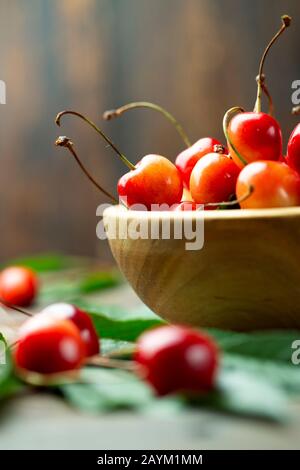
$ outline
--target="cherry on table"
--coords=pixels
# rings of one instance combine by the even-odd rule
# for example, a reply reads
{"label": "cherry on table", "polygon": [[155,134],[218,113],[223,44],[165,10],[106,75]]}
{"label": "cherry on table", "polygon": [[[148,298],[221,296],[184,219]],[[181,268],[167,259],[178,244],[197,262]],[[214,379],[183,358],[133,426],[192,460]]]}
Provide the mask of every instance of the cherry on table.
{"label": "cherry on table", "polygon": [[140,375],[152,386],[158,395],[164,395],[176,392],[184,391],[189,392],[200,392],[207,391],[213,388],[218,364],[218,350],[213,340],[202,333],[186,327],[173,325],[171,326],[163,326],[152,330],[142,334],[138,341],[135,357]]}
{"label": "cherry on table", "polygon": [[28,268],[19,266],[11,266],[4,269],[0,274],[0,299],[7,303],[22,307],[29,306],[34,300],[37,294],[38,288],[38,281],[37,276],[34,271]]}
{"label": "cherry on table", "polygon": [[15,365],[21,369],[42,374],[54,374],[79,368],[83,363],[85,356],[85,347],[77,327],[69,320],[58,320],[43,316],[36,315],[30,319],[22,326],[14,354]]}

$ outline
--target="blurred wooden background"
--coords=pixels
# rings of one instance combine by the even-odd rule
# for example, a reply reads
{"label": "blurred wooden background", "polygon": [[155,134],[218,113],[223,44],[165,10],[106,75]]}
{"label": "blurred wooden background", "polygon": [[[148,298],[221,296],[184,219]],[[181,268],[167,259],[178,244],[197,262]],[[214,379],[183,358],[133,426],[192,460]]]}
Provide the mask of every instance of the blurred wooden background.
{"label": "blurred wooden background", "polygon": [[[174,113],[185,126],[193,140],[206,135],[222,137],[221,120],[225,110],[235,104],[252,109],[256,94],[255,78],[262,49],[280,24],[280,15],[287,12],[293,16],[293,25],[276,46],[267,61],[266,72],[286,141],[288,133],[297,122],[290,116],[292,80],[300,79],[299,47],[300,31],[300,0],[142,0],[0,0],[0,78],[7,84],[7,105],[0,105],[0,232],[1,240],[0,259],[42,251],[62,251],[72,253],[107,256],[107,243],[98,241],[95,234],[97,205],[105,200],[88,183],[65,151],[54,147],[53,143],[57,135],[65,134],[73,139],[86,163],[97,177],[112,191],[124,168],[116,157],[85,124],[69,117],[60,131],[54,124],[54,115],[66,107],[80,110],[100,122],[103,110],[134,100],[151,100],[161,104]],[[140,110],[111,123],[103,123],[103,127],[133,162],[147,153],[160,153],[173,159],[182,148],[182,144],[175,132],[161,116],[150,111]]]}

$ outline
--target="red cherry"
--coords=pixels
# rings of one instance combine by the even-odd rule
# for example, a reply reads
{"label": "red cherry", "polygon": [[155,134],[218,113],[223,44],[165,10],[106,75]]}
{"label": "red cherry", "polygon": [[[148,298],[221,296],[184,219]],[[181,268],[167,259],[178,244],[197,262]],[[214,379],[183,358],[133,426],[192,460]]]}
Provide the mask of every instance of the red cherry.
{"label": "red cherry", "polygon": [[195,166],[191,174],[190,183],[190,190],[194,201],[200,204],[228,201],[231,195],[235,193],[235,187],[237,178],[240,170],[231,158],[225,155],[217,153],[210,153],[201,158]]}
{"label": "red cherry", "polygon": [[27,306],[31,304],[37,293],[38,285],[37,276],[31,269],[23,267],[7,267],[0,274],[0,299],[11,304],[18,306]]}
{"label": "red cherry", "polygon": [[[246,163],[250,163],[259,160],[278,160],[282,153],[282,135],[279,125],[275,119],[269,115],[264,113],[248,112],[244,112],[235,115],[228,124],[227,132],[229,140],[232,144],[237,152],[242,156]],[[231,156],[237,165],[242,169],[245,165],[229,143],[229,151]]]}
{"label": "red cherry", "polygon": [[239,199],[247,190],[252,185],[253,191],[249,197],[240,203],[241,208],[262,208],[283,207],[296,206],[300,205],[300,176],[286,164],[281,162],[263,161],[257,161],[246,166],[240,173],[237,180],[236,190],[236,194]]}
{"label": "red cherry", "polygon": [[53,374],[75,369],[80,367],[85,357],[85,348],[77,327],[70,320],[62,320],[58,321],[37,315],[26,322],[21,329],[19,338],[14,355],[15,363],[17,367],[42,374]]}
{"label": "red cherry", "polygon": [[118,183],[118,192],[121,200],[129,207],[136,204],[141,204],[145,206],[150,210],[152,204],[166,204],[170,206],[181,201],[183,186],[179,172],[173,163],[166,158],[158,155],[147,155],[137,164],[135,169],[127,173],[121,177]]}
{"label": "red cherry", "polygon": [[290,137],[288,142],[287,153],[286,161],[288,165],[299,173],[300,173],[300,122],[295,128]]}
{"label": "red cherry", "polygon": [[58,304],[53,304],[43,309],[39,316],[43,315],[58,320],[70,320],[79,330],[82,339],[85,345],[86,351],[86,356],[88,357],[99,354],[100,349],[99,346],[99,339],[90,316],[85,312],[74,305],[65,303],[56,303]]}
{"label": "red cherry", "polygon": [[202,138],[179,154],[176,159],[175,164],[181,174],[184,185],[187,188],[189,188],[190,176],[193,169],[197,162],[205,155],[214,151],[214,145],[222,145],[219,141],[213,138],[208,137],[206,138]]}
{"label": "red cherry", "polygon": [[150,383],[159,396],[179,391],[207,391],[213,388],[216,371],[218,363],[218,351],[214,341],[204,334],[182,326],[163,326],[144,333],[138,340],[135,359],[140,368],[140,373],[146,381]]}

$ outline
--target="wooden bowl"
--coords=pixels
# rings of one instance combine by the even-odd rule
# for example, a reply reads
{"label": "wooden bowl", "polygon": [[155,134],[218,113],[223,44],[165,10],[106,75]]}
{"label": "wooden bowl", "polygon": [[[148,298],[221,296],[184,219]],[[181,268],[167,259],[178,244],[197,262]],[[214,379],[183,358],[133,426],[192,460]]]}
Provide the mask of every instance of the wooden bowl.
{"label": "wooden bowl", "polygon": [[286,328],[300,328],[300,207],[288,208],[249,210],[234,210],[190,212],[137,212],[114,206],[104,212],[104,227],[124,222],[131,224],[149,224],[158,219],[170,218],[171,232],[177,218],[187,217],[195,222],[196,218],[204,217],[204,247],[196,251],[186,251],[186,240],[168,239],[122,239],[119,235],[115,238],[108,234],[111,250],[121,270],[142,301],[161,317],[170,322],[197,326],[239,330]]}

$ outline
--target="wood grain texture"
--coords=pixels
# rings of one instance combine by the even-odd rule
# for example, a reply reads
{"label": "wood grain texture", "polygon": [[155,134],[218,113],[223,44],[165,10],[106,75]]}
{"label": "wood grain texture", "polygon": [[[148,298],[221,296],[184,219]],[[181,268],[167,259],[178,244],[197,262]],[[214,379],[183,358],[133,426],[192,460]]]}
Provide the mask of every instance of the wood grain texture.
{"label": "wood grain texture", "polygon": [[[269,0],[163,0],[0,0],[0,79],[7,83],[7,105],[0,105],[0,184],[1,190],[0,207],[1,259],[29,252],[60,249],[70,253],[94,255],[100,249],[104,257],[106,244],[99,245],[95,235],[96,206],[104,200],[89,184],[63,150],[56,150],[52,143],[60,132],[73,138],[86,163],[100,181],[113,191],[124,167],[96,136],[80,122],[67,119],[61,132],[52,122],[57,112],[65,108],[76,108],[101,122],[102,110],[133,100],[153,100],[170,109],[187,128],[192,140],[207,135],[222,138],[221,120],[225,110],[235,104],[252,109],[255,98],[255,79],[258,62],[263,47],[278,25],[280,14],[287,12],[294,16],[294,24],[278,44],[267,61],[266,72],[286,141],[288,134],[297,122],[289,113],[291,105],[291,81],[300,78],[299,51],[300,23],[300,4],[298,0],[273,0],[271,9]],[[102,125],[134,163],[147,153],[159,152],[173,159],[183,146],[175,132],[161,116],[141,110],[112,123]]]}
{"label": "wood grain texture", "polygon": [[[252,330],[270,328],[300,328],[299,304],[300,300],[300,257],[299,248],[300,226],[300,208],[220,211],[206,211],[202,214],[186,213],[185,217],[194,220],[204,217],[204,245],[201,250],[187,251],[185,246],[187,239],[175,240],[174,236],[167,240],[121,238],[118,234],[114,239],[110,234],[110,245],[114,256],[122,272],[141,299],[156,313],[168,321],[196,326],[238,330]],[[174,233],[174,222],[184,215],[165,212],[159,213],[127,211],[116,207],[107,210],[104,215],[104,221],[107,228],[125,221],[125,226],[131,227],[143,223],[150,229],[151,225],[158,220],[169,220],[171,225],[171,234]]]}

